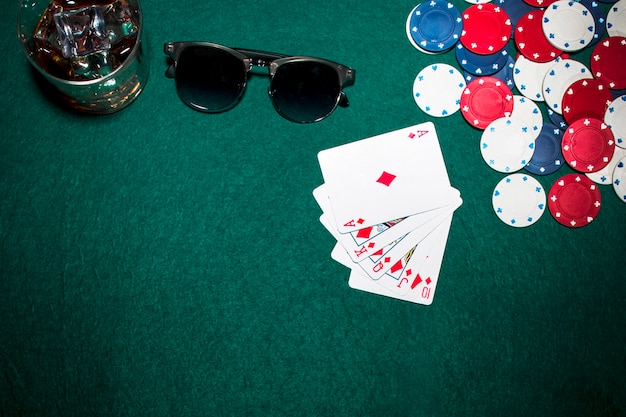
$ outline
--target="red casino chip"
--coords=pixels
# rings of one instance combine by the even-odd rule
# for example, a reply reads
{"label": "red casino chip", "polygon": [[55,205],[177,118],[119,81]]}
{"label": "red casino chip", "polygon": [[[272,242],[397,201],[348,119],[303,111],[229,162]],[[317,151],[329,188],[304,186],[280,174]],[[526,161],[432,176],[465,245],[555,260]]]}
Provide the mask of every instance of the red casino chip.
{"label": "red casino chip", "polygon": [[475,78],[466,86],[461,95],[460,104],[463,116],[469,124],[479,129],[485,129],[491,122],[502,117],[510,116],[514,105],[513,94],[505,82],[495,77],[488,76]]}
{"label": "red casino chip", "polygon": [[612,89],[617,90],[626,89],[626,37],[609,37],[599,42],[592,52],[590,65],[592,73],[596,78],[605,83]]}
{"label": "red casino chip", "polygon": [[574,170],[585,173],[597,172],[607,166],[610,162],[615,151],[615,139],[610,127],[600,120],[592,118],[584,118],[576,121],[565,130],[562,140],[562,147],[563,155],[566,161]]}
{"label": "red casino chip", "polygon": [[566,90],[562,100],[562,113],[566,122],[570,125],[579,119],[586,118],[594,118],[602,120],[607,108],[614,99],[607,84],[597,79],[582,79],[576,81],[569,86]]}
{"label": "red casino chip", "polygon": [[496,53],[504,48],[511,37],[512,31],[512,24],[510,18],[502,8],[490,3],[470,5],[462,14],[463,18],[463,30],[459,41],[470,51],[474,53],[484,55]]}
{"label": "red casino chip", "polygon": [[555,182],[550,189],[548,196],[548,207],[551,214],[558,223],[571,228],[579,228],[587,225],[593,221],[597,216],[600,210],[601,204],[601,196],[597,185],[583,174],[569,174],[562,177]]}
{"label": "red casino chip", "polygon": [[515,28],[514,35],[515,44],[520,52],[531,61],[543,63],[549,62],[562,55],[563,51],[553,46],[546,38],[543,31],[541,20],[544,12],[540,10],[536,10],[528,13],[521,17]]}

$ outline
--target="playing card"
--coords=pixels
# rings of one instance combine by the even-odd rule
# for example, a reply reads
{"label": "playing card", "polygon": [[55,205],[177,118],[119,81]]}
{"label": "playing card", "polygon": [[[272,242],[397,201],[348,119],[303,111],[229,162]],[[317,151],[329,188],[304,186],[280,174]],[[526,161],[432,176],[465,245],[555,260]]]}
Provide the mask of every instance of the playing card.
{"label": "playing card", "polygon": [[461,205],[462,201],[459,197],[456,203],[427,222],[423,225],[409,232],[401,238],[370,256],[357,264],[372,279],[377,280],[386,273],[394,274],[403,269],[406,265],[403,261],[405,255],[428,236],[443,222]]}
{"label": "playing card", "polygon": [[349,284],[352,288],[426,305],[432,304],[454,211],[462,204],[459,191],[451,186],[433,123],[428,122],[321,151],[318,157],[325,182],[312,193],[323,212],[319,220],[337,241],[330,256],[351,269]]}
{"label": "playing card", "polygon": [[[342,247],[352,264],[348,267],[356,269],[360,268],[360,272],[366,274],[370,279],[377,280],[387,273],[392,277],[399,277],[407,265],[408,261],[405,255],[420,243],[454,212],[461,204],[460,196],[456,204],[441,212],[431,220],[418,228],[409,232],[395,241],[369,256],[360,262],[355,263],[339,242],[338,245]],[[326,229],[337,238],[338,234],[328,223],[322,214],[320,220]]]}
{"label": "playing card", "polygon": [[[336,231],[325,216],[321,214],[320,221],[325,228],[338,240],[336,245],[334,250],[340,250],[343,252],[350,262],[347,266],[351,267],[357,267],[358,262],[353,261],[346,250],[339,241],[340,236],[341,234]],[[366,261],[367,268],[376,262],[387,252],[388,252],[408,235],[408,232],[394,241],[363,259],[362,261]],[[366,269],[362,269],[362,273],[366,273]],[[371,278],[377,280],[377,276]]]}
{"label": "playing card", "polygon": [[400,295],[406,294],[409,290],[410,286],[418,280],[419,282],[419,272],[430,253],[435,243],[437,233],[441,233],[440,223],[435,230],[416,245],[408,252],[376,282],[382,286]]}
{"label": "playing card", "polygon": [[[377,281],[371,279],[356,268],[352,268],[348,283],[351,288],[424,305],[432,304],[442,264],[452,218],[452,215],[424,240],[430,241],[430,249],[420,267],[412,273],[412,278],[402,278],[397,281],[393,281],[386,275]],[[346,265],[349,261],[348,254],[342,254],[339,249],[334,249],[331,255],[334,259]]]}
{"label": "playing card", "polygon": [[447,205],[454,201],[458,195],[458,191],[451,188],[435,129],[432,121],[324,150],[318,153],[318,158],[336,228],[341,234]]}
{"label": "playing card", "polygon": [[[409,232],[418,228],[429,222],[434,218],[443,213],[449,213],[449,210],[457,207],[453,205],[450,205],[431,210],[421,213],[393,220],[346,233],[335,233],[331,232],[341,245],[343,246],[350,256],[353,262],[360,262],[379,251],[379,250],[401,238]],[[325,216],[331,216],[328,197],[325,191],[326,187],[323,185],[314,190],[313,194],[323,211]],[[328,229],[332,228],[332,219],[320,220]]]}

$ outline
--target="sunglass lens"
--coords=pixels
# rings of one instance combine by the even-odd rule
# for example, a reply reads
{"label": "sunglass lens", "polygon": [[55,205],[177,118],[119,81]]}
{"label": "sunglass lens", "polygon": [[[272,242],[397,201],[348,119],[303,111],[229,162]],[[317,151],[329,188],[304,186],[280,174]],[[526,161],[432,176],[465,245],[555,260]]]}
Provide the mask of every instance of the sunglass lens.
{"label": "sunglass lens", "polygon": [[334,110],[338,103],[341,91],[339,76],[336,70],[328,65],[312,61],[296,61],[283,64],[277,70],[271,82],[270,93],[277,111],[290,120],[305,123],[319,121],[327,116]]}
{"label": "sunglass lens", "polygon": [[184,49],[178,58],[175,77],[178,94],[185,103],[198,110],[209,112],[219,112],[228,109],[236,104],[242,93],[246,83],[246,71],[244,63],[239,59],[228,52],[221,49],[204,46],[191,46]]}

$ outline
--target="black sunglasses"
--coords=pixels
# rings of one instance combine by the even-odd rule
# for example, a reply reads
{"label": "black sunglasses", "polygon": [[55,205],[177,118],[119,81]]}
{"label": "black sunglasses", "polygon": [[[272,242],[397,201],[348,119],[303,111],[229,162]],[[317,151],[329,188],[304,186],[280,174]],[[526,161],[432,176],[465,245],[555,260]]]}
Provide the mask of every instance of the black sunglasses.
{"label": "black sunglasses", "polygon": [[165,76],[175,78],[177,93],[182,101],[194,109],[202,112],[215,113],[228,110],[235,106],[241,98],[246,86],[248,74],[254,66],[268,67],[271,78],[269,90],[269,95],[277,112],[290,121],[301,123],[317,122],[329,116],[337,106],[346,107],[350,104],[342,88],[353,83],[355,76],[354,70],[338,63],[318,58],[302,56],[290,56],[274,53],[228,47],[208,42],[169,42],[164,45],[164,52],[171,60]]}

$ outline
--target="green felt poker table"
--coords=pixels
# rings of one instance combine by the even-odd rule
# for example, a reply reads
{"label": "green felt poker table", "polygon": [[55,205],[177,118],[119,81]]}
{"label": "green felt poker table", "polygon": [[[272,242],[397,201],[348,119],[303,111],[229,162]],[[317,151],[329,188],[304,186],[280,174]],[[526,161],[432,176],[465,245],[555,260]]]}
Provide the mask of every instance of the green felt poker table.
{"label": "green felt poker table", "polygon": [[[469,125],[459,112],[440,118],[427,115],[416,106],[411,87],[418,71],[434,62],[457,65],[454,53],[422,54],[408,41],[404,24],[417,2],[248,0],[216,2],[144,0],[145,48],[151,77],[138,99],[125,110],[106,116],[81,115],[58,106],[38,85],[15,35],[16,2],[7,2],[0,38],[1,127],[0,140],[0,416],[503,416],[626,416],[626,279],[625,267],[626,207],[609,184],[600,186],[603,207],[590,225],[573,230],[556,222],[548,211],[531,227],[514,228],[497,219],[492,206],[492,191],[504,175],[489,168],[479,153],[480,130]],[[349,270],[329,257],[336,241],[319,222],[321,211],[311,193],[323,180],[316,154],[322,150],[427,121],[435,124],[451,183],[460,191],[463,203],[454,215],[434,301],[426,306],[359,291],[348,287]],[[178,100],[173,79],[165,77],[164,42],[190,40],[329,59],[356,69],[355,85],[344,88],[351,103],[317,124],[295,124],[277,115],[267,94],[268,77],[252,76],[241,103],[223,114],[204,114],[191,109]],[[544,188],[573,169],[566,165],[554,174],[536,177]],[[588,64],[589,50],[570,54]],[[462,11],[470,4],[454,0]]]}

